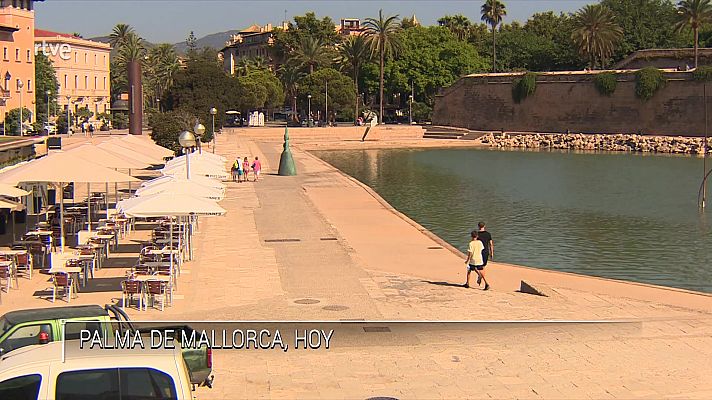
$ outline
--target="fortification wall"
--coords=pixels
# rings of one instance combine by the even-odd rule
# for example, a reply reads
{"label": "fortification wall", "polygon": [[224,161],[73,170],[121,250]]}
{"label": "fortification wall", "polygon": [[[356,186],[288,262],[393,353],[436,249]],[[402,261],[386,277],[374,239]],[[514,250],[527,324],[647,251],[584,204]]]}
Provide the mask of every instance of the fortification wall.
{"label": "fortification wall", "polygon": [[[704,130],[703,83],[693,80],[691,72],[666,72],[667,85],[646,102],[635,95],[635,76],[633,72],[619,71],[617,88],[611,96],[602,95],[596,88],[594,82],[595,73],[545,73],[537,76],[536,92],[519,103],[515,103],[512,93],[513,82],[520,77],[512,74],[478,75],[463,77],[450,87],[441,91],[436,100],[432,124],[486,131],[510,131],[553,133],[633,133],[653,135],[703,136]],[[707,90],[712,97],[712,83]]]}

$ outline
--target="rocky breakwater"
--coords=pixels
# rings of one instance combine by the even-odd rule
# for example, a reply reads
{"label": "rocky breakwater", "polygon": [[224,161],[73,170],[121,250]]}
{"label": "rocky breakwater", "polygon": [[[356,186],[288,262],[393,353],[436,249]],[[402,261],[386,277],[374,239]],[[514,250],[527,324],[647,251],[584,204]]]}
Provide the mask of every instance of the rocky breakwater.
{"label": "rocky breakwater", "polygon": [[[648,152],[686,154],[704,154],[703,138],[687,137],[645,136],[631,134],[537,134],[527,134],[511,135],[506,134],[487,134],[478,140],[483,144],[500,148],[555,149],[578,150],[605,151]],[[708,143],[708,154],[710,146],[712,143]]]}

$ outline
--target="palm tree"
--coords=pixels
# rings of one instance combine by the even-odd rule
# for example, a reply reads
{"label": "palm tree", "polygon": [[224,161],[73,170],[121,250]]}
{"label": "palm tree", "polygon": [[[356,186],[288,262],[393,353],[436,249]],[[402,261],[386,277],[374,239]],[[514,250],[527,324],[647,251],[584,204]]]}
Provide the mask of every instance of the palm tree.
{"label": "palm tree", "polygon": [[252,64],[249,59],[245,57],[240,57],[242,58],[239,58],[235,65],[235,72],[237,76],[245,76],[249,74],[252,68]]}
{"label": "palm tree", "polygon": [[486,0],[481,9],[481,20],[492,27],[492,35],[493,41],[492,46],[492,60],[493,72],[497,71],[496,62],[496,28],[507,14],[505,4],[498,0]]}
{"label": "palm tree", "polygon": [[365,29],[364,33],[368,40],[372,55],[378,54],[379,58],[380,74],[380,107],[379,122],[383,122],[384,77],[385,58],[397,54],[400,50],[402,45],[397,35],[401,29],[398,21],[399,15],[384,17],[382,8],[379,12],[379,19],[367,18],[363,25]]}
{"label": "palm tree", "polygon": [[297,103],[296,99],[298,94],[299,83],[304,76],[304,74],[299,66],[292,63],[285,63],[279,70],[280,74],[279,77],[285,89],[286,96],[290,98],[292,102],[293,120],[298,121],[297,112]]}
{"label": "palm tree", "polygon": [[164,92],[172,86],[175,73],[180,69],[180,65],[177,54],[173,45],[169,44],[161,44],[149,51],[148,58],[149,76],[149,80],[154,82],[155,98],[161,98]]}
{"label": "palm tree", "polygon": [[133,61],[139,61],[143,62],[146,50],[143,44],[143,40],[137,35],[134,33],[129,33],[123,40],[119,48],[117,59],[120,63],[125,65]]}
{"label": "palm tree", "polygon": [[351,69],[353,76],[354,86],[356,93],[356,101],[354,119],[356,121],[359,115],[359,98],[358,77],[363,64],[369,60],[371,55],[369,45],[366,39],[362,35],[350,36],[342,43],[337,48],[338,56],[334,61],[344,69]]}
{"label": "palm tree", "polygon": [[586,5],[573,16],[574,29],[572,33],[572,39],[578,48],[580,53],[590,61],[590,67],[594,69],[598,60],[602,68],[606,66],[606,58],[612,55],[616,43],[623,37],[623,30],[615,21],[615,17],[612,11],[603,5],[598,4],[596,5]]}
{"label": "palm tree", "polygon": [[114,47],[120,47],[126,40],[128,36],[135,34],[134,29],[127,24],[120,23],[115,26],[109,36],[109,40],[110,44]]}
{"label": "palm tree", "polygon": [[305,36],[300,42],[294,53],[294,58],[303,66],[308,67],[309,74],[313,73],[315,68],[329,63],[329,58],[326,51],[326,48],[320,39],[309,36]]}
{"label": "palm tree", "polygon": [[677,15],[678,13],[678,19],[675,25],[675,29],[678,33],[687,29],[692,29],[694,36],[694,67],[698,68],[699,30],[701,26],[712,22],[712,5],[709,0],[683,0],[678,3]]}
{"label": "palm tree", "polygon": [[460,14],[452,16],[448,15],[439,19],[438,21],[439,25],[447,28],[454,35],[460,40],[465,40],[469,35],[470,28],[471,24],[470,20],[465,16]]}

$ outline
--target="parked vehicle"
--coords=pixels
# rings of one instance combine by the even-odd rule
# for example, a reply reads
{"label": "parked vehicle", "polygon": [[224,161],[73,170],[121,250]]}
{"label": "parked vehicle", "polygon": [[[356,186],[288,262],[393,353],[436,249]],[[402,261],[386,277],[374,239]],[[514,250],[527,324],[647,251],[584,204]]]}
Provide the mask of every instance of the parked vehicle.
{"label": "parked vehicle", "polygon": [[[108,326],[115,325],[113,329],[133,331],[137,329],[121,308],[111,305],[102,306],[95,305],[75,306],[46,308],[12,311],[0,317],[0,356],[27,346],[62,340],[62,330],[64,326],[65,340],[78,340],[81,330],[100,331],[103,335]],[[189,371],[190,382],[196,385],[212,387],[212,351],[206,346],[196,349],[187,348],[182,350],[183,356]],[[177,332],[186,331],[189,335],[192,329],[188,326],[173,327]],[[151,328],[142,326],[138,331],[148,333]]]}
{"label": "parked vehicle", "polygon": [[70,341],[65,343],[57,342],[41,345],[34,345],[15,350],[0,357],[0,399],[27,400],[37,400],[54,399],[59,400],[120,399],[194,399],[189,378],[188,371],[179,349],[167,349],[145,350],[140,349],[120,350],[80,349],[77,341]]}

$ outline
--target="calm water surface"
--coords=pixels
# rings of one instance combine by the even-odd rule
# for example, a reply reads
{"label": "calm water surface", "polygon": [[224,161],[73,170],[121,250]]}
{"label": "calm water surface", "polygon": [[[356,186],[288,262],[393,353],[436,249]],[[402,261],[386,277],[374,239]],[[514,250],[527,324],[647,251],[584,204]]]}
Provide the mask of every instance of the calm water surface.
{"label": "calm water surface", "polygon": [[639,155],[620,153],[608,154],[478,150],[468,149],[437,149],[433,150],[378,150],[319,152],[321,158],[373,188],[393,206],[461,250],[465,250],[469,232],[481,220],[486,221],[495,242],[496,261],[676,287],[708,292],[712,292],[712,233],[710,226],[712,209],[702,216],[697,209],[697,195],[702,173],[701,159],[681,156]]}

